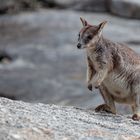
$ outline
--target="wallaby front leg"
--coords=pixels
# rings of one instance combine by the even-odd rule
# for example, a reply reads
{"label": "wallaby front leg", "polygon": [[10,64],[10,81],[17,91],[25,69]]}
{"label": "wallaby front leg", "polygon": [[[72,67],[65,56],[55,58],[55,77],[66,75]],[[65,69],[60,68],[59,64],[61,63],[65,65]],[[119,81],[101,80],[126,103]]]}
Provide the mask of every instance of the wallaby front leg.
{"label": "wallaby front leg", "polygon": [[108,66],[108,61],[105,54],[102,54],[105,52],[103,52],[99,49],[97,49],[96,52],[97,53],[95,58],[96,62],[96,74],[94,75],[93,82],[93,86],[96,88],[98,88],[104,80],[106,77],[107,76],[109,67]]}
{"label": "wallaby front leg", "polygon": [[100,70],[94,75],[93,79],[93,83],[92,81],[94,87],[97,88],[99,87],[106,77],[108,72],[108,69],[105,68]]}
{"label": "wallaby front leg", "polygon": [[96,72],[94,69],[92,62],[88,56],[87,58],[87,85],[88,89],[92,91],[92,81],[93,77]]}

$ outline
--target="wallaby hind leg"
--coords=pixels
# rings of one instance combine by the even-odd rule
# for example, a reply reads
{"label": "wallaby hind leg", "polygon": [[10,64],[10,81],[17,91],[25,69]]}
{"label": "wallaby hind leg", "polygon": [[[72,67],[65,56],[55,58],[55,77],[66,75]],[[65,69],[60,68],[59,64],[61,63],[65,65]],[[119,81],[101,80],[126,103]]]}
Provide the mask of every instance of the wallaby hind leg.
{"label": "wallaby hind leg", "polygon": [[101,84],[99,88],[100,91],[103,98],[105,102],[105,104],[100,105],[97,107],[95,109],[96,112],[104,111],[110,113],[116,114],[116,109],[115,105],[114,100],[108,91],[106,87],[102,84]]}
{"label": "wallaby hind leg", "polygon": [[133,114],[132,119],[137,121],[140,120],[140,94],[136,94],[134,100],[134,104],[132,106],[133,113],[134,115]]}

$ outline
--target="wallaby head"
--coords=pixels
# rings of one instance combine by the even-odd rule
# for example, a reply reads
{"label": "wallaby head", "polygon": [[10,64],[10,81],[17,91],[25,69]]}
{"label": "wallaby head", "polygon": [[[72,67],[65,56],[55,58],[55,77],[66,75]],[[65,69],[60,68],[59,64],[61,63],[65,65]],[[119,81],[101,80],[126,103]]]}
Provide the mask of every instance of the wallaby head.
{"label": "wallaby head", "polygon": [[99,38],[100,40],[102,30],[105,25],[107,22],[108,21],[105,21],[101,23],[98,25],[90,25],[85,19],[81,18],[80,19],[81,21],[83,26],[79,33],[78,37],[78,41],[77,48],[81,49],[86,48],[88,48],[94,46],[95,43],[98,42]]}

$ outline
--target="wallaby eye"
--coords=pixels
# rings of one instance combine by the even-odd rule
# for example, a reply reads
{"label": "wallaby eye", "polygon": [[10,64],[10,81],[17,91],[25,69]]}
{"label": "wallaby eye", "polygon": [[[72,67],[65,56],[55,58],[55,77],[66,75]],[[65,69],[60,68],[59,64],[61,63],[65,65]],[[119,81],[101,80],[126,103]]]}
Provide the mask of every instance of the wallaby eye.
{"label": "wallaby eye", "polygon": [[87,37],[86,35],[85,42],[86,43],[87,43],[93,38],[92,35],[88,35]]}
{"label": "wallaby eye", "polygon": [[90,36],[89,34],[87,37],[88,40],[91,40],[92,38],[91,34]]}

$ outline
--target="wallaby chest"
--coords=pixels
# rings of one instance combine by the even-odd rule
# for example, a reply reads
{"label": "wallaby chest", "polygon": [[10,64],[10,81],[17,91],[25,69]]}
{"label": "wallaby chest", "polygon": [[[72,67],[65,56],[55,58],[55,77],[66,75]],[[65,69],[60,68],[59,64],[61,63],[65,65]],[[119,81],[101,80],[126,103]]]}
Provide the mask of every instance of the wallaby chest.
{"label": "wallaby chest", "polygon": [[124,76],[125,77],[120,77],[119,74],[113,71],[114,72],[109,73],[103,82],[104,86],[105,85],[111,95],[112,94],[114,96],[121,98],[125,98],[129,96],[130,96],[130,88],[128,87],[128,83],[126,77]]}
{"label": "wallaby chest", "polygon": [[[121,73],[114,71],[116,70],[111,70],[113,71],[109,72],[103,82],[103,83],[111,94],[116,97],[123,98],[128,98],[126,97],[130,96],[130,88],[128,88],[128,83],[125,73],[123,76],[119,76],[120,74]],[[98,72],[98,70],[100,66],[99,64],[106,62],[107,62],[108,68],[109,70],[110,63],[108,59],[110,57],[106,55],[112,55],[110,54],[105,54],[105,52],[101,52],[105,50],[101,49],[103,50],[99,49],[97,50],[87,51],[87,55],[90,59],[92,63],[93,68]]]}
{"label": "wallaby chest", "polygon": [[92,65],[94,66],[92,67],[96,70],[94,71],[98,71],[103,64],[107,62],[107,60],[105,56],[105,52],[104,48],[99,46],[100,47],[93,47],[95,48],[91,50],[87,49],[87,56],[90,60]]}

